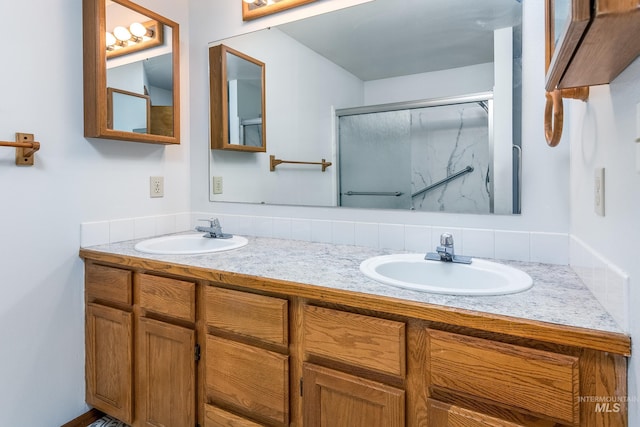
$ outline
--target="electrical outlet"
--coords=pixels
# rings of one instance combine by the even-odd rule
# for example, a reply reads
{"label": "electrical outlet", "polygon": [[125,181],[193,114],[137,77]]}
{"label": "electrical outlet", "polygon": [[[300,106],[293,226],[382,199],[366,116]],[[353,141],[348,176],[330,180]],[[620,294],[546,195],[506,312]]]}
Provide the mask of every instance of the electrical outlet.
{"label": "electrical outlet", "polygon": [[151,176],[150,179],[150,198],[164,197],[164,180],[162,176]]}
{"label": "electrical outlet", "polygon": [[223,178],[220,176],[214,176],[213,179],[213,194],[222,194],[223,192]]}
{"label": "electrical outlet", "polygon": [[594,209],[596,214],[600,216],[605,216],[605,185],[604,168],[596,168],[594,175]]}

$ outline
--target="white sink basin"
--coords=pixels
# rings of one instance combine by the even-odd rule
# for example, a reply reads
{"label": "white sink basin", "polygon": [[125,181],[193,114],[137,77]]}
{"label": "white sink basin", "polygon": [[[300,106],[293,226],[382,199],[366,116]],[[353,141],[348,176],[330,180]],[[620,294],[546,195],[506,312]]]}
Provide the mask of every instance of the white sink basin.
{"label": "white sink basin", "polygon": [[382,283],[398,287],[427,292],[455,295],[500,295],[520,292],[529,289],[532,285],[532,280],[530,276],[521,270],[502,264],[474,258],[471,264],[461,264],[449,262],[424,260],[424,254],[399,254],[373,257],[368,259],[361,263],[360,268],[361,272],[370,278]]}
{"label": "white sink basin", "polygon": [[225,251],[239,248],[245,246],[248,242],[246,238],[234,235],[233,237],[228,239],[212,238],[205,238],[201,232],[197,234],[190,234],[166,236],[145,240],[138,243],[134,246],[135,250],[146,253],[153,254],[184,255],[209,253]]}

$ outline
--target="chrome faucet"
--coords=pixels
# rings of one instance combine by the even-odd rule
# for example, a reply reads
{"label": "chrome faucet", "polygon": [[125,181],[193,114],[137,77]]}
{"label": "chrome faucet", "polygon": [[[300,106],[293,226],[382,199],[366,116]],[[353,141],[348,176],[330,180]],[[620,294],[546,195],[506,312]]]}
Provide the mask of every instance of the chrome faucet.
{"label": "chrome faucet", "polygon": [[209,221],[209,227],[201,226],[196,226],[195,231],[207,233],[202,236],[208,238],[228,239],[234,236],[231,234],[227,234],[222,232],[222,228],[218,219],[219,218],[212,218],[208,219],[199,219],[199,221]]}
{"label": "chrome faucet", "polygon": [[438,261],[459,263],[468,264],[472,263],[472,257],[455,255],[453,236],[449,233],[443,233],[440,237],[440,246],[436,246],[436,253],[428,252],[425,256],[424,260],[434,260]]}

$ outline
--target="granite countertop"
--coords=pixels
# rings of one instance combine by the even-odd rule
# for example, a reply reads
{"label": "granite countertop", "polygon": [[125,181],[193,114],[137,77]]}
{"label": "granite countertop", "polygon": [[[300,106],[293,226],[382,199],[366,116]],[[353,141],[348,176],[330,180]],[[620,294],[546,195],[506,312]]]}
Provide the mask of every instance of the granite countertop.
{"label": "granite countertop", "polygon": [[181,265],[248,275],[361,293],[370,294],[467,310],[607,332],[623,333],[612,318],[604,309],[569,266],[554,265],[526,262],[498,261],[525,271],[533,278],[533,286],[529,290],[515,294],[495,296],[456,296],[412,291],[379,283],[364,276],[359,269],[360,262],[370,257],[403,252],[360,247],[258,237],[248,237],[249,244],[242,248],[225,252],[197,255],[155,255],[138,252],[133,248],[137,240],[94,246],[85,249],[99,252],[166,262]]}

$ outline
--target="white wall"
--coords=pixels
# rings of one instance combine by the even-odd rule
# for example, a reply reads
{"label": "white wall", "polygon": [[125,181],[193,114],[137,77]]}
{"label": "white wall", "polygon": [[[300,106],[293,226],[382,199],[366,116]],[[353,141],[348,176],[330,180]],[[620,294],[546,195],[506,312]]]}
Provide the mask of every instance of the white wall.
{"label": "white wall", "polygon": [[[188,121],[189,106],[188,63],[189,44],[187,0],[141,0],[137,2],[183,25],[182,42],[182,145],[174,147],[83,138],[82,31],[81,0],[24,1],[0,3],[0,38],[4,40],[0,73],[0,140],[14,140],[14,132],[34,133],[41,146],[32,167],[15,167],[13,148],[0,147],[0,331],[0,426],[50,427],[63,424],[86,410],[84,399],[84,349],[83,264],[78,256],[81,222],[113,218],[136,217],[189,210],[189,178],[188,171],[190,139]],[[152,175],[163,175],[165,179],[165,198],[150,200],[148,179]]]}
{"label": "white wall", "polygon": [[[602,260],[603,267],[591,268],[591,275],[598,275],[600,271],[606,271],[608,276],[611,265],[619,269],[630,278],[628,294],[616,300],[617,308],[629,314],[628,324],[632,339],[640,336],[640,313],[637,309],[640,305],[640,217],[640,167],[636,162],[636,151],[639,144],[634,142],[638,136],[636,132],[636,106],[640,101],[640,59],[636,61],[610,84],[591,88],[588,102],[574,101],[564,101],[569,111],[569,133],[563,139],[562,144],[571,145],[571,233],[596,254],[595,261]],[[640,407],[637,402],[640,397],[640,346],[637,339],[633,339],[633,355],[629,368],[629,397],[636,400],[630,404],[629,426],[640,425]],[[594,168],[605,167],[605,217],[598,216],[593,212]],[[582,267],[579,254],[571,253],[572,265]],[[608,277],[605,277],[605,298],[612,298]]]}
{"label": "white wall", "polygon": [[[207,114],[208,110],[208,99],[206,91],[193,91],[191,102],[191,130],[194,143],[192,151],[192,208],[197,211],[268,216],[379,222],[402,224],[424,224],[448,227],[462,227],[567,233],[569,228],[569,201],[568,166],[569,150],[566,144],[554,150],[547,147],[544,138],[542,123],[544,104],[543,90],[544,84],[543,66],[544,62],[544,5],[539,2],[523,2],[523,97],[526,101],[523,106],[523,186],[522,215],[517,216],[461,215],[378,210],[380,211],[339,208],[313,208],[255,205],[209,202],[208,197],[209,186],[206,156],[208,140]],[[212,41],[277,24],[272,20],[258,20],[248,24],[241,24],[240,13],[236,5],[228,2],[209,4],[202,2],[191,2],[191,39]],[[207,87],[207,52],[205,43],[192,43],[190,82],[195,87]],[[318,5],[333,5],[334,1],[318,1]]]}
{"label": "white wall", "polygon": [[372,105],[434,98],[447,97],[492,91],[494,79],[494,68],[493,63],[486,63],[452,69],[422,73],[398,77],[368,81],[364,83],[365,93],[364,105]]}

